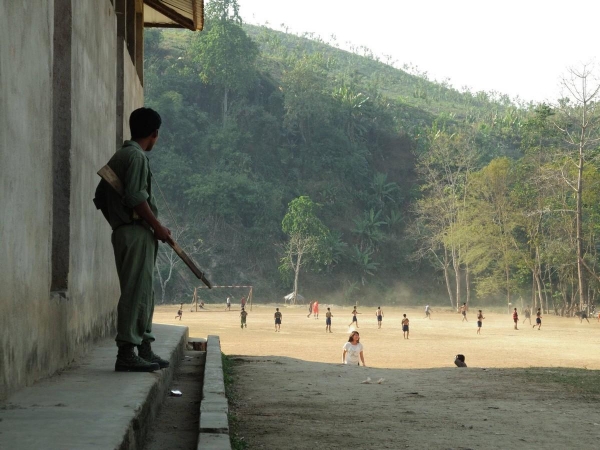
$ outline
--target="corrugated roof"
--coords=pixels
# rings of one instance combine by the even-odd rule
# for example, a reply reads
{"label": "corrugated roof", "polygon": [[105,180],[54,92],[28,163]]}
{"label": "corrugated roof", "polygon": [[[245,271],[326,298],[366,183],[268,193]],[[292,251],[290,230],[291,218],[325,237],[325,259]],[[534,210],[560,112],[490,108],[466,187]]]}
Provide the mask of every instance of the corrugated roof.
{"label": "corrugated roof", "polygon": [[204,23],[204,0],[144,0],[144,25],[147,27],[165,27],[186,28],[195,31],[202,31]]}

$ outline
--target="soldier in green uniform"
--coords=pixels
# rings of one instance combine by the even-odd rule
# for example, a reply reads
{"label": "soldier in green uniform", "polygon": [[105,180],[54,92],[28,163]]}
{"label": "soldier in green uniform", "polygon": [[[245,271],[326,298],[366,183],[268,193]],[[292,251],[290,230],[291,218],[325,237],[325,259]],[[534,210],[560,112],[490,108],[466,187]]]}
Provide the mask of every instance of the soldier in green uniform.
{"label": "soldier in green uniform", "polygon": [[[97,208],[101,210],[113,230],[111,239],[114,251],[121,292],[117,310],[117,332],[116,341],[118,349],[115,371],[149,372],[170,366],[168,362],[152,352],[151,344],[155,339],[152,333],[152,321],[154,306],[153,275],[159,240],[163,242],[172,242],[170,230],[162,225],[158,219],[158,211],[152,191],[152,174],[150,170],[148,158],[145,153],[151,151],[157,141],[161,120],[160,115],[154,110],[147,108],[140,108],[132,112],[129,121],[131,133],[131,140],[125,142],[110,160],[108,164],[122,182],[125,192],[123,198],[103,179],[98,186],[94,201]],[[133,351],[136,346],[138,350],[138,355]]]}

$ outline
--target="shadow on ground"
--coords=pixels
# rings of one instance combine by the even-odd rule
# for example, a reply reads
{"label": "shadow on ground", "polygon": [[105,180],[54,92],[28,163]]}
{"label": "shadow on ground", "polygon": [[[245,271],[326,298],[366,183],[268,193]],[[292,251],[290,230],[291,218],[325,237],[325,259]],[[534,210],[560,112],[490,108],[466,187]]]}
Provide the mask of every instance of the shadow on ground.
{"label": "shadow on ground", "polygon": [[[600,433],[597,412],[598,391],[586,389],[597,379],[598,371],[554,368],[504,369],[459,368],[447,369],[385,369],[310,362],[292,358],[271,356],[261,357],[231,356],[234,383],[232,409],[237,437],[251,449],[406,449],[499,449],[514,448],[533,449],[596,448]],[[361,383],[368,379],[372,381],[368,384]]]}

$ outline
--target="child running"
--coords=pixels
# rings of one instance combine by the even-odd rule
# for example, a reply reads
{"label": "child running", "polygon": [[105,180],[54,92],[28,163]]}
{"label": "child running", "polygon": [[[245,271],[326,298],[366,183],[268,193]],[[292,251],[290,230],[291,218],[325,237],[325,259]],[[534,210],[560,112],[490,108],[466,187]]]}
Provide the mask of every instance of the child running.
{"label": "child running", "polygon": [[328,330],[331,334],[332,333],[331,328],[331,319],[333,316],[333,315],[330,310],[330,307],[327,308],[326,317],[326,333]]}
{"label": "child running", "polygon": [[403,334],[405,339],[409,339],[409,320],[406,315],[407,314],[403,314],[402,326]]}
{"label": "child running", "polygon": [[540,308],[537,309],[536,318],[536,325],[534,325],[533,326],[534,329],[537,324],[538,327],[538,330],[540,330],[542,322],[541,318],[542,320],[541,312]]}
{"label": "child running", "polygon": [[176,316],[175,315],[175,319],[179,318],[180,322],[182,318],[183,307],[183,303],[181,304]]}
{"label": "child running", "polygon": [[482,315],[482,310],[478,310],[477,319],[477,334],[481,334],[480,333],[482,325],[482,320],[486,318]]}
{"label": "child running", "polygon": [[425,318],[431,319],[431,313],[432,311],[429,305],[427,304],[425,307],[425,314],[426,314]]}
{"label": "child running", "polygon": [[280,331],[281,320],[282,318],[282,314],[279,310],[279,308],[276,308],[276,312],[274,313],[275,325],[275,331],[278,332]]}
{"label": "child running", "polygon": [[377,318],[378,325],[378,329],[380,329],[382,324],[383,315],[383,311],[382,311],[380,306],[379,306],[375,314]]}
{"label": "child running", "polygon": [[467,321],[468,323],[467,314],[467,309],[466,303],[462,303],[464,304],[460,307],[460,311],[462,315],[462,322]]}
{"label": "child running", "polygon": [[518,330],[518,319],[519,321],[518,315],[517,308],[514,308],[513,314],[512,315],[514,323],[514,329],[517,330]]}
{"label": "child running", "polygon": [[313,303],[315,302],[311,301],[310,300],[309,307],[309,312],[307,316],[307,318],[310,318],[311,314],[312,316],[313,310]]}
{"label": "child running", "polygon": [[356,324],[356,328],[359,328],[358,325],[357,315],[360,314],[357,310],[357,306],[354,306],[352,313],[352,320],[349,326],[351,326],[355,323]]}
{"label": "child running", "polygon": [[241,308],[240,316],[241,320],[241,328],[247,328],[247,324],[246,321],[248,313],[246,312],[244,308]]}
{"label": "child running", "polygon": [[529,320],[529,324],[531,324],[531,311],[529,307],[530,306],[527,306],[524,311],[524,315],[525,317],[523,321],[523,325],[525,322],[525,321]]}

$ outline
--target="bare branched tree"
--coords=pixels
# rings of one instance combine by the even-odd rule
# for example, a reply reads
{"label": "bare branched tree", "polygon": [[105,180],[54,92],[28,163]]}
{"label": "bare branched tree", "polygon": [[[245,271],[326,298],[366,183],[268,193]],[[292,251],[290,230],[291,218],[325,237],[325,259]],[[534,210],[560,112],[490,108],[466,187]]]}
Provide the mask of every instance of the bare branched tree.
{"label": "bare branched tree", "polygon": [[564,167],[562,173],[562,178],[566,185],[576,194],[576,246],[580,308],[584,308],[588,304],[585,272],[583,264],[585,253],[583,230],[583,199],[584,187],[583,182],[584,166],[591,150],[597,145],[600,138],[600,109],[598,101],[600,100],[600,82],[595,64],[584,64],[579,68],[570,68],[561,81],[565,96],[560,100],[557,108],[561,113],[555,124],[563,134],[567,149]]}
{"label": "bare branched tree", "polygon": [[[165,304],[166,293],[168,284],[172,281],[174,275],[184,263],[170,246],[166,245],[160,245],[157,257],[156,266],[156,271],[161,289],[161,303]],[[194,240],[189,237],[189,226],[179,227],[173,233],[173,237],[182,247],[186,252],[190,258],[200,254],[206,252],[204,245],[202,240]]]}

